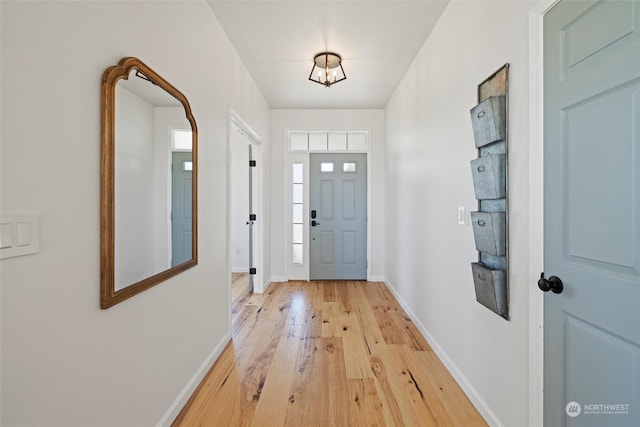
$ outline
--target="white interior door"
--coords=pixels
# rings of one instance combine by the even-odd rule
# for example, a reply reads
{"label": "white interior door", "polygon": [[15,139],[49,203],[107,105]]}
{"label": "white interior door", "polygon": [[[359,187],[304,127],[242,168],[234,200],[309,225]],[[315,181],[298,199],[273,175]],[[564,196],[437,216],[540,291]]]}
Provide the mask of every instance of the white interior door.
{"label": "white interior door", "polygon": [[544,303],[544,424],[548,426],[640,426],[640,1],[571,1],[563,0],[551,9],[544,17],[544,168],[545,278],[538,284],[546,292]]}
{"label": "white interior door", "polygon": [[260,293],[264,291],[263,282],[262,229],[262,143],[256,134],[235,114],[231,113],[230,123],[229,152],[230,156],[229,163],[230,167],[229,182],[229,252],[232,272],[250,272],[249,283],[249,291]]}

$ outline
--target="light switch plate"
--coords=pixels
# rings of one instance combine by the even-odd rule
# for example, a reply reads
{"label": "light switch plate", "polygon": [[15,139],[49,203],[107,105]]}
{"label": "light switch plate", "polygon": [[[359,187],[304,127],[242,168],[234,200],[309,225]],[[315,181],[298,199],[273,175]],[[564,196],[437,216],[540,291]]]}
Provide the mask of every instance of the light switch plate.
{"label": "light switch plate", "polygon": [[469,210],[468,208],[463,206],[459,206],[458,209],[458,224],[461,225],[468,225],[469,223]]}
{"label": "light switch plate", "polygon": [[0,249],[10,248],[14,245],[12,229],[12,223],[0,223]]}
{"label": "light switch plate", "polygon": [[39,252],[39,220],[37,212],[13,212],[9,213],[0,213],[1,232],[0,237],[0,259],[8,258],[32,254]]}

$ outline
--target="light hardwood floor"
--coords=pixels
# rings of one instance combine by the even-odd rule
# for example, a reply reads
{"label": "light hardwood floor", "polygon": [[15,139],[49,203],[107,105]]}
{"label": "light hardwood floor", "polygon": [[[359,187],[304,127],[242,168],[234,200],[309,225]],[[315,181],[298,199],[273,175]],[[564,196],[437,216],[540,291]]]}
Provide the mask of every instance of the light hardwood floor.
{"label": "light hardwood floor", "polygon": [[486,426],[486,424],[383,283],[352,281],[337,282],[333,281],[273,283],[264,294],[247,294],[247,275],[234,275],[232,294],[233,310],[232,339],[176,420],[173,426],[441,426]]}

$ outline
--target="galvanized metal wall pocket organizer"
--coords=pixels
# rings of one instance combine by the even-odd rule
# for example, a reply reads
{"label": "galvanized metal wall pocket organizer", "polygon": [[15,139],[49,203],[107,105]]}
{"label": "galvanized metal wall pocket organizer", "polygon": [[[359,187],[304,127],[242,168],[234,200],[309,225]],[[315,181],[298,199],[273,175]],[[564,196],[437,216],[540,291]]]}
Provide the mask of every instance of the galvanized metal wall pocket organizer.
{"label": "galvanized metal wall pocket organizer", "polygon": [[508,76],[509,64],[506,64],[478,86],[478,105],[470,110],[475,142],[479,157],[471,161],[471,167],[476,198],[478,202],[478,211],[471,213],[472,225],[479,261],[471,264],[477,301],[504,318],[509,320],[508,253],[508,106]]}

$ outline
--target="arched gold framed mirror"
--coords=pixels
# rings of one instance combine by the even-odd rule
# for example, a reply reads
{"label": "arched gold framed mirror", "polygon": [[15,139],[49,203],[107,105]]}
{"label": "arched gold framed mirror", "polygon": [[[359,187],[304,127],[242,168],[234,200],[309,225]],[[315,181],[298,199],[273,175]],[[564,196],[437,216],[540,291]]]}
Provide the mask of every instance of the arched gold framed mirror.
{"label": "arched gold framed mirror", "polygon": [[104,72],[102,80],[101,109],[101,308],[108,308],[192,267],[197,265],[197,127],[187,99],[181,92],[137,58],[125,57],[116,65],[110,67]]}

